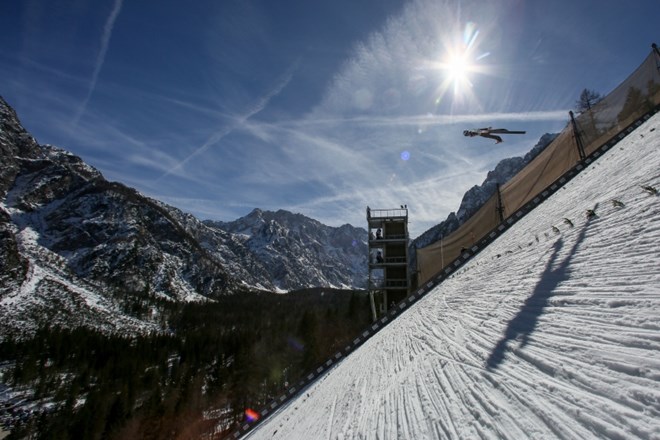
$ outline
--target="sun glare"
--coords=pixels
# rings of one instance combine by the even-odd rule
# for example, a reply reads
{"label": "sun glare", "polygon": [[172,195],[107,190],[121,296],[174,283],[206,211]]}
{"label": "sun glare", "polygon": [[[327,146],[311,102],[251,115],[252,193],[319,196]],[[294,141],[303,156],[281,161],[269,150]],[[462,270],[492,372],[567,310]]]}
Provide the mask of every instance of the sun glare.
{"label": "sun glare", "polygon": [[455,98],[466,93],[473,85],[470,79],[470,73],[475,70],[475,65],[470,61],[469,51],[456,51],[448,55],[444,62],[440,63],[440,68],[443,72],[444,79],[443,84],[444,89],[452,87]]}
{"label": "sun glare", "polygon": [[452,96],[451,105],[463,102],[473,102],[477,99],[473,90],[473,75],[486,73],[486,68],[479,62],[490,53],[480,53],[478,46],[479,31],[474,23],[468,22],[462,32],[447,38],[444,42],[445,55],[436,61],[431,63],[442,74],[442,81],[436,92],[436,107],[446,102],[444,99],[450,92]]}
{"label": "sun glare", "polygon": [[465,55],[454,55],[448,60],[447,65],[447,71],[450,78],[452,80],[456,83],[457,82],[462,82],[468,79],[468,74],[471,66],[467,60]]}

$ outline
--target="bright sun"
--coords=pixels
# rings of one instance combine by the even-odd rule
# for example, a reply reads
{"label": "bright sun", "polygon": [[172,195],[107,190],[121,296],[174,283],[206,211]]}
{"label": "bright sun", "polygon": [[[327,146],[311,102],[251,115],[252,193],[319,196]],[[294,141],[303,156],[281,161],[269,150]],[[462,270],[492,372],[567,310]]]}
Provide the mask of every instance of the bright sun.
{"label": "bright sun", "polygon": [[488,74],[488,68],[481,64],[481,60],[490,55],[490,51],[483,53],[478,49],[478,37],[480,33],[474,23],[468,22],[460,35],[456,35],[453,39],[449,37],[443,42],[444,50],[444,56],[436,61],[429,64],[441,73],[441,82],[436,92],[435,103],[439,106],[448,92],[453,91],[453,98],[452,103],[471,102],[477,99],[473,89],[474,85],[472,81],[475,74]]}
{"label": "bright sun", "polygon": [[462,54],[451,55],[445,65],[448,80],[453,83],[455,91],[456,91],[466,85],[470,86],[469,74],[473,69],[473,67],[467,58],[467,54]]}
{"label": "bright sun", "polygon": [[469,69],[469,64],[464,56],[453,56],[447,64],[447,68],[450,78],[456,81],[460,81],[467,77]]}

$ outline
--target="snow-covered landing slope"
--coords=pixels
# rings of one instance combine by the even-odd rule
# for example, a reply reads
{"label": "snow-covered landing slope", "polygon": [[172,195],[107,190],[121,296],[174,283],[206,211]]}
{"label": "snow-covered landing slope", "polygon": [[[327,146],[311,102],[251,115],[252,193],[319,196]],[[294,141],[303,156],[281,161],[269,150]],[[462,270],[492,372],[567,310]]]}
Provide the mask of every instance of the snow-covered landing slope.
{"label": "snow-covered landing slope", "polygon": [[[450,278],[426,296],[247,436],[251,439],[348,439],[605,438],[660,439],[660,197],[642,188],[646,185],[660,190],[660,115],[656,115],[589,167]],[[596,217],[586,217],[589,209],[595,210]]]}

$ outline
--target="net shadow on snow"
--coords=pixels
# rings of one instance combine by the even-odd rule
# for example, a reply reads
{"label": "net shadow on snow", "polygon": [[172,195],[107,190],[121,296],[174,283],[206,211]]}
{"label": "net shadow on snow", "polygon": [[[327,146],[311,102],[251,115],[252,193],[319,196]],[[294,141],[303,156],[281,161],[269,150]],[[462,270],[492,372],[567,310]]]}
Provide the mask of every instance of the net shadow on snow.
{"label": "net shadow on snow", "polygon": [[515,317],[509,322],[503,338],[498,342],[487,360],[486,365],[489,370],[497,369],[504,359],[509,341],[520,340],[519,348],[523,348],[528,343],[530,335],[535,329],[540,318],[559,284],[569,279],[570,275],[570,264],[572,259],[584,238],[591,219],[587,220],[569,254],[559,265],[555,265],[565,241],[561,236],[553,245],[554,250],[539,281],[530,297],[529,296]]}

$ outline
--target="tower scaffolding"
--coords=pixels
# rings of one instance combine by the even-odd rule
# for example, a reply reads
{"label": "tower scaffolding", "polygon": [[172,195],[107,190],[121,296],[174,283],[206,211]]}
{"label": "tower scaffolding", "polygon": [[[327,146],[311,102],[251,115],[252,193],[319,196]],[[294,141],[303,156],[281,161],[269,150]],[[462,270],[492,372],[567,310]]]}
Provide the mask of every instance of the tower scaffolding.
{"label": "tower scaffolding", "polygon": [[409,260],[408,255],[408,209],[405,205],[395,209],[372,209],[367,206],[367,217],[369,236],[369,276],[368,285],[373,321],[377,319],[393,306],[407,297],[410,292],[410,279],[408,265]]}

